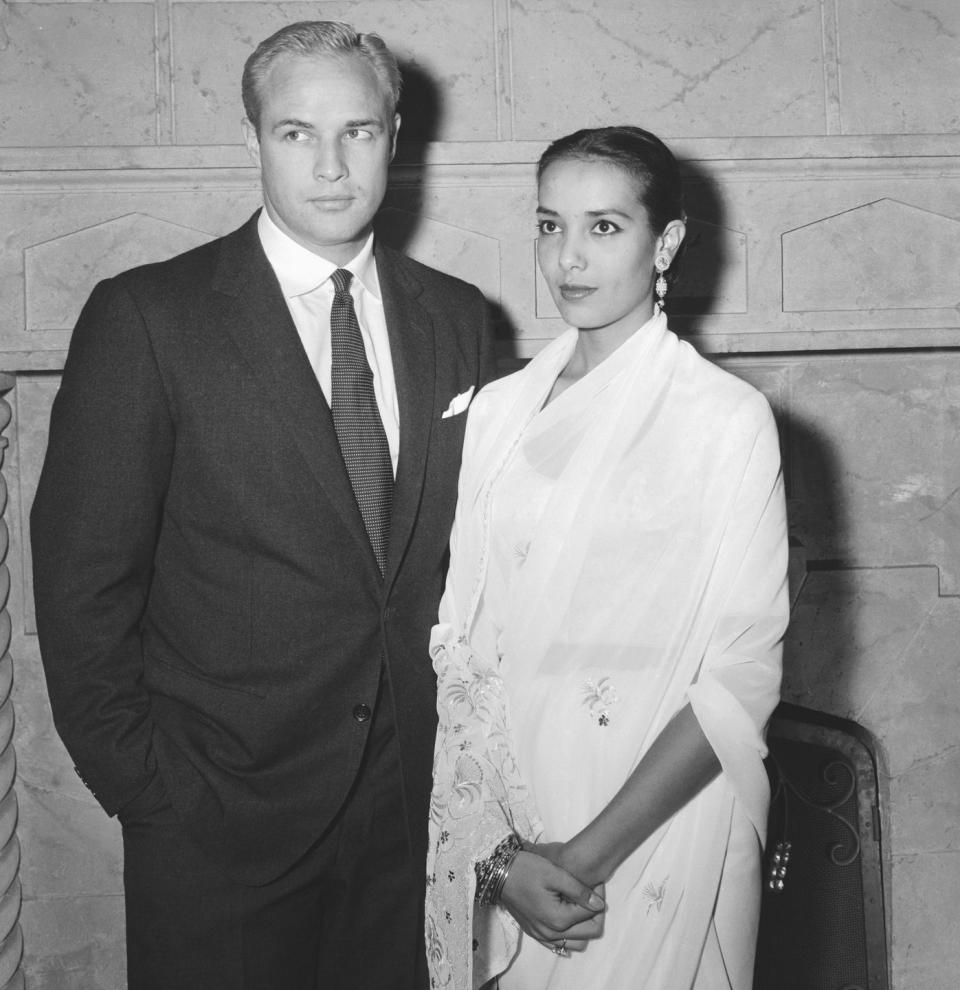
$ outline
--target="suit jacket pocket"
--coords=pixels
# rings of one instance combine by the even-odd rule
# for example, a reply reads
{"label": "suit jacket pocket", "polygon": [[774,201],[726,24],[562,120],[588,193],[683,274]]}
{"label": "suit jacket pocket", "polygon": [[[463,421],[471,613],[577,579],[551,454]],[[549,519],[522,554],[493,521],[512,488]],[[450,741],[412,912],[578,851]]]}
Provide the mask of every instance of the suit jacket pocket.
{"label": "suit jacket pocket", "polygon": [[267,692],[249,685],[233,682],[227,683],[196,668],[187,668],[154,654],[145,653],[145,678],[148,689],[161,694],[172,694],[177,697],[183,697],[185,687],[188,694],[193,695],[191,687],[210,688],[217,692],[228,692],[241,696],[263,698],[267,697]]}

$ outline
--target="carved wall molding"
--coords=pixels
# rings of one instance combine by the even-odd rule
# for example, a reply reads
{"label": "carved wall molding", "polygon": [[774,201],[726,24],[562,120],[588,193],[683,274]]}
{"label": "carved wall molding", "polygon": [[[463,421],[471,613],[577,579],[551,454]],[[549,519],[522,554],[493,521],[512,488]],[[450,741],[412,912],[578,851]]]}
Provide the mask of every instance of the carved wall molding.
{"label": "carved wall molding", "polygon": [[[671,296],[671,326],[710,354],[960,347],[960,310],[948,260],[960,254],[960,139],[918,142],[878,138],[879,158],[865,159],[868,145],[860,139],[757,139],[727,140],[703,139],[679,143],[687,176],[690,228],[685,275]],[[16,155],[0,151],[0,199],[9,222],[0,268],[0,351],[6,367],[27,370],[59,368],[73,322],[95,281],[140,261],[167,258],[182,243],[170,231],[198,227],[197,240],[229,231],[260,203],[257,173],[240,147],[216,146],[210,148],[118,149],[113,167],[106,149],[62,149],[42,171],[18,171]],[[537,273],[531,217],[535,199],[533,167],[539,143],[482,143],[427,145],[421,164],[408,160],[392,168],[386,212],[402,235],[395,243],[420,259],[476,281],[502,310],[509,341],[503,352],[525,359],[563,329]],[[131,215],[140,217],[133,239],[111,246],[106,233]],[[78,252],[75,245],[93,239],[104,249]],[[211,167],[196,167],[210,153]],[[905,223],[911,234],[899,242]]]}

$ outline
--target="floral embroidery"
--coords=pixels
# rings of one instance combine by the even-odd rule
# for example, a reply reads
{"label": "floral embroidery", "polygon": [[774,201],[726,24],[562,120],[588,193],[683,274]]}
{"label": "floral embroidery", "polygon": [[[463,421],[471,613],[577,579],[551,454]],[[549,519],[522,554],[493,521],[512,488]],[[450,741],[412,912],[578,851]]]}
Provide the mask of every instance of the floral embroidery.
{"label": "floral embroidery", "polygon": [[595,720],[600,727],[604,727],[610,724],[610,708],[619,702],[619,698],[609,678],[603,677],[596,681],[592,678],[586,678],[584,693],[584,701],[589,717]]}
{"label": "floral embroidery", "polygon": [[513,555],[519,564],[523,564],[525,561],[529,552],[530,546],[530,541],[525,541],[527,542],[517,543],[513,549]]}
{"label": "floral embroidery", "polygon": [[648,899],[647,915],[655,907],[658,913],[661,911],[666,892],[666,888],[669,877],[668,875],[659,885],[655,885],[652,881],[647,883],[642,890],[643,895]]}
{"label": "floral embroidery", "polygon": [[449,985],[452,977],[446,964],[444,945],[437,928],[435,920],[428,916],[426,920],[426,951],[428,959],[432,964],[431,987],[435,988]]}

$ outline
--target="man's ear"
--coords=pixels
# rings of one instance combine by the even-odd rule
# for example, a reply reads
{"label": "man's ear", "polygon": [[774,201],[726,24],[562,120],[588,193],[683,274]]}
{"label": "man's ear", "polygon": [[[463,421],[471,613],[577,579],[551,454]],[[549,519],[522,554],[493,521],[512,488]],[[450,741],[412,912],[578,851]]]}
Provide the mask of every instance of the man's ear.
{"label": "man's ear", "polygon": [[394,114],[391,149],[390,154],[390,160],[392,161],[396,153],[397,143],[397,138],[401,123],[401,118],[399,114]]}
{"label": "man's ear", "polygon": [[250,158],[257,167],[261,166],[259,140],[255,126],[248,118],[244,117],[241,124],[244,140]]}

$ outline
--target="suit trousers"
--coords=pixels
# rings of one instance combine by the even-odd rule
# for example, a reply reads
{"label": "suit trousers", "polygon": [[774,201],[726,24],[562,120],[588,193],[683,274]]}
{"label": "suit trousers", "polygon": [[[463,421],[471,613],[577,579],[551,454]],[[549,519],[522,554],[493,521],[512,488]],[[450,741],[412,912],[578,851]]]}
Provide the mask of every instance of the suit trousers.
{"label": "suit trousers", "polygon": [[[284,875],[264,886],[246,886],[226,876],[210,864],[168,805],[141,819],[123,824],[127,941],[128,990],[425,990],[428,984],[423,935],[424,865],[411,855],[392,700],[384,676],[361,768],[344,808],[316,845]],[[303,787],[323,785],[304,780]]]}

